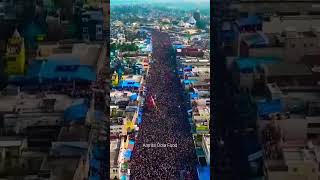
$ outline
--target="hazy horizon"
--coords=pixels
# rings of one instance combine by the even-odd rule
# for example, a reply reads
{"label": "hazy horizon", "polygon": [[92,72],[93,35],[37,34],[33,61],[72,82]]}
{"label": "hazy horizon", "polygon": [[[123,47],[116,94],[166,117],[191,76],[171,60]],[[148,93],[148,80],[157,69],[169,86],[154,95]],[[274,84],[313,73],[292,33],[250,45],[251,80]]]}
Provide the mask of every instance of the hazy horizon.
{"label": "hazy horizon", "polygon": [[206,8],[210,8],[210,0],[175,0],[177,1],[169,0],[151,0],[153,1],[147,0],[110,0],[110,6],[129,5],[148,4],[159,5],[163,6],[164,5],[168,5],[168,7],[171,7],[183,9],[187,9],[202,8],[200,9]]}

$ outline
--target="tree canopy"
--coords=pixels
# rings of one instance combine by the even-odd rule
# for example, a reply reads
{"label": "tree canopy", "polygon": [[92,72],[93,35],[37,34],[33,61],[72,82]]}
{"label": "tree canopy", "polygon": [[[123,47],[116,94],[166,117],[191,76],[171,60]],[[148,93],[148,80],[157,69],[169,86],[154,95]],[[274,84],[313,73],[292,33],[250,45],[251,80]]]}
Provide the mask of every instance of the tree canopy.
{"label": "tree canopy", "polygon": [[110,46],[111,53],[112,52],[116,51],[114,50],[119,50],[120,52],[133,51],[138,51],[139,49],[139,47],[135,44],[122,44],[112,43]]}

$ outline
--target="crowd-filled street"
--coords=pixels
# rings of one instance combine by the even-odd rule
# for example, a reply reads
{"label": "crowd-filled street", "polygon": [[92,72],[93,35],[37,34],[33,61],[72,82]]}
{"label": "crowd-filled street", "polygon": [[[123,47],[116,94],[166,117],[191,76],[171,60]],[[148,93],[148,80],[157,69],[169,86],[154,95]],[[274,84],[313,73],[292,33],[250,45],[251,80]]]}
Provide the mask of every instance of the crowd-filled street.
{"label": "crowd-filled street", "polygon": [[138,180],[161,180],[166,179],[171,180],[183,178],[197,180],[196,166],[197,160],[192,137],[187,119],[187,113],[184,106],[183,93],[179,79],[175,72],[176,67],[175,60],[170,51],[171,45],[169,34],[157,31],[152,32],[153,56],[153,60],[146,82],[147,96],[152,96],[155,101],[155,108],[150,109],[146,109],[143,115],[143,120],[140,128],[135,147],[133,151],[133,157],[131,162],[131,178]]}

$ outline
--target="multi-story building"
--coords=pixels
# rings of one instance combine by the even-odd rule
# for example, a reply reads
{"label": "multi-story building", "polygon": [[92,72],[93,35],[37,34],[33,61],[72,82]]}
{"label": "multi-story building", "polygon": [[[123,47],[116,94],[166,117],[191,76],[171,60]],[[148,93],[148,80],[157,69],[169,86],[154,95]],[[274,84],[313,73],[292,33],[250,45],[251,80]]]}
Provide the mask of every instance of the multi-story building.
{"label": "multi-story building", "polygon": [[103,16],[103,10],[101,9],[91,9],[93,10],[88,9],[86,10],[84,10],[81,14],[81,25],[80,25],[82,32],[81,30],[81,35],[83,40],[95,41],[99,41],[103,40],[103,21],[104,23]]}

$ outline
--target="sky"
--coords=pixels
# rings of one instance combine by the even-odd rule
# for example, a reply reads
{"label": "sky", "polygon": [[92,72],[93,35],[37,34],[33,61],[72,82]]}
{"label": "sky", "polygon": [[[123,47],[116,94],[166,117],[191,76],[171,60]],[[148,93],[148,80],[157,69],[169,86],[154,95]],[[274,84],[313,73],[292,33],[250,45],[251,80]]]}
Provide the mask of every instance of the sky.
{"label": "sky", "polygon": [[141,2],[139,3],[152,2],[161,2],[165,3],[168,2],[172,2],[176,1],[178,3],[186,2],[199,3],[210,3],[210,0],[110,0],[111,4],[118,3],[124,3],[133,2],[137,3]]}
{"label": "sky", "polygon": [[167,3],[180,5],[183,4],[193,4],[197,5],[204,6],[204,5],[208,7],[210,3],[210,0],[110,0],[110,2],[111,6],[116,5],[136,4],[147,3],[158,3],[165,4]]}

